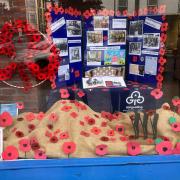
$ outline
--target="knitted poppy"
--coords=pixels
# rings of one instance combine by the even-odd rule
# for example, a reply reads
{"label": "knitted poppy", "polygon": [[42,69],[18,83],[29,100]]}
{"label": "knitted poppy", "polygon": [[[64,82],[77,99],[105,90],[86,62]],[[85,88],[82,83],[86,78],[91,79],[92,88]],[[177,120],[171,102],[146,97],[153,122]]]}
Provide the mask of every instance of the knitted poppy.
{"label": "knitted poppy", "polygon": [[37,159],[42,159],[40,160],[47,159],[47,157],[44,151],[40,150],[36,150],[34,154],[34,158]]}
{"label": "knitted poppy", "polygon": [[74,153],[76,149],[76,144],[73,142],[64,142],[62,146],[62,149],[64,153],[68,155]]}
{"label": "knitted poppy", "polygon": [[166,22],[167,23],[162,23],[161,28],[161,32],[166,32],[168,29],[168,23]]}
{"label": "knitted poppy", "polygon": [[17,148],[13,146],[9,146],[5,148],[5,149],[2,153],[2,159],[5,160],[14,160],[18,159],[19,154]]}
{"label": "knitted poppy", "polygon": [[12,125],[13,121],[13,119],[11,115],[9,115],[11,114],[7,112],[3,112],[0,116],[0,127],[7,127]]}
{"label": "knitted poppy", "polygon": [[96,146],[96,150],[95,151],[96,155],[101,156],[103,156],[107,154],[108,152],[108,146],[103,144]]}
{"label": "knitted poppy", "polygon": [[77,94],[79,98],[80,97],[81,98],[85,96],[85,93],[83,91],[79,91]]}
{"label": "knitted poppy", "polygon": [[109,138],[105,136],[104,136],[100,138],[100,140],[105,142],[109,141]]}
{"label": "knitted poppy", "polygon": [[90,125],[94,125],[95,123],[95,119],[91,118],[89,119],[88,120],[88,124]]}
{"label": "knitted poppy", "polygon": [[92,133],[96,135],[99,135],[101,133],[101,129],[97,127],[93,127],[91,130]]}
{"label": "knitted poppy", "polygon": [[79,122],[81,126],[84,126],[86,124],[82,121]]}
{"label": "knitted poppy", "polygon": [[168,155],[172,154],[172,149],[173,151],[172,147],[173,147],[171,142],[167,141],[163,141],[158,144],[156,144],[156,152],[161,155]]}
{"label": "knitted poppy", "polygon": [[174,97],[172,100],[173,107],[174,106],[176,107],[180,105],[180,98],[178,97]]}
{"label": "knitted poppy", "polygon": [[24,109],[24,103],[22,102],[17,102],[16,104],[18,109],[20,110]]}
{"label": "knitted poppy", "polygon": [[87,19],[90,17],[91,13],[90,14],[89,10],[86,10],[83,14],[84,18]]}
{"label": "knitted poppy", "polygon": [[48,124],[47,127],[48,129],[52,130],[53,129],[53,125],[52,124]]}
{"label": "knitted poppy", "polygon": [[164,56],[166,51],[165,50],[164,48],[160,48],[159,54],[162,56]]}
{"label": "knitted poppy", "polygon": [[176,132],[180,132],[180,123],[176,122],[171,125],[173,131]]}
{"label": "knitted poppy", "polygon": [[62,132],[64,133],[60,133],[60,137],[59,137],[61,140],[66,139],[70,138],[69,137],[69,133],[67,132]]}
{"label": "knitted poppy", "polygon": [[40,146],[38,142],[31,142],[31,147],[33,151],[35,151],[41,148],[40,147]]}
{"label": "knitted poppy", "polygon": [[19,142],[19,149],[23,152],[29,152],[31,149],[30,140],[28,139],[21,139]]}
{"label": "knitted poppy", "polygon": [[76,117],[77,119],[78,115],[76,112],[72,112],[70,115],[71,117],[75,119]]}
{"label": "knitted poppy", "polygon": [[55,122],[58,120],[58,115],[55,113],[51,113],[48,119],[50,120],[48,121]]}
{"label": "knitted poppy", "polygon": [[61,5],[59,8],[59,11],[62,15],[64,13],[64,9]]}
{"label": "knitted poppy", "polygon": [[106,123],[105,121],[101,123],[101,127],[107,127],[107,121]]}
{"label": "knitted poppy", "polygon": [[116,125],[116,130],[118,133],[123,135],[124,133],[124,126],[122,125]]}
{"label": "knitted poppy", "polygon": [[180,142],[177,142],[177,143],[173,151],[173,154],[180,154]]}
{"label": "knitted poppy", "polygon": [[139,143],[137,142],[128,142],[127,145],[127,151],[128,155],[135,156],[141,154],[141,147]]}
{"label": "knitted poppy", "polygon": [[68,112],[73,108],[70,106],[63,106],[61,109],[61,111]]}
{"label": "knitted poppy", "polygon": [[162,73],[164,72],[165,68],[162,66],[161,65],[158,69],[159,72]]}
{"label": "knitted poppy", "polygon": [[44,118],[45,114],[42,112],[38,113],[38,114],[36,118],[40,121]]}
{"label": "knitted poppy", "polygon": [[90,135],[88,132],[82,131],[81,130],[80,135],[81,135],[85,137],[89,137]]}
{"label": "knitted poppy", "polygon": [[34,113],[30,112],[26,114],[25,117],[27,121],[31,121],[35,120],[36,116],[35,117]]}
{"label": "knitted poppy", "polygon": [[65,99],[70,97],[70,95],[67,89],[60,89],[60,92],[59,90],[61,98]]}
{"label": "knitted poppy", "polygon": [[50,139],[50,142],[53,143],[57,143],[58,142],[58,138],[56,136],[52,136]]}
{"label": "knitted poppy", "polygon": [[128,137],[124,136],[121,136],[120,139],[122,142],[128,141]]}
{"label": "knitted poppy", "polygon": [[24,133],[21,131],[16,131],[15,135],[16,135],[17,138],[21,138],[24,137]]}
{"label": "knitted poppy", "polygon": [[80,76],[80,72],[81,71],[77,70],[74,72],[75,78],[79,78]]}
{"label": "knitted poppy", "polygon": [[107,132],[107,136],[114,136],[115,134],[114,130],[108,130]]}
{"label": "knitted poppy", "polygon": [[163,33],[161,35],[161,42],[165,43],[167,39],[167,34]]}
{"label": "knitted poppy", "polygon": [[155,89],[151,91],[151,97],[152,95],[155,99],[159,99],[163,96],[163,92],[159,89]]}
{"label": "knitted poppy", "polygon": [[162,82],[164,79],[162,75],[160,74],[159,73],[156,77],[156,79],[158,82]]}
{"label": "knitted poppy", "polygon": [[31,131],[35,130],[36,126],[33,124],[29,124],[28,127],[30,131]]}
{"label": "knitted poppy", "polygon": [[158,61],[161,66],[164,66],[166,64],[167,60],[161,56],[159,59],[159,61]]}

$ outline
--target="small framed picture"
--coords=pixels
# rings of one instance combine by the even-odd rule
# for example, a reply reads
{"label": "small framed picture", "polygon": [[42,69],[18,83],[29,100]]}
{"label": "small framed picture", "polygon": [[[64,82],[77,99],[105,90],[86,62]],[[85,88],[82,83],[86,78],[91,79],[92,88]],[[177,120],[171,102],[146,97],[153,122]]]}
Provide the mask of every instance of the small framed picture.
{"label": "small framed picture", "polygon": [[103,46],[103,31],[87,31],[87,46]]}
{"label": "small framed picture", "polygon": [[159,49],[160,47],[160,33],[145,33],[143,37],[143,48],[150,49]]}
{"label": "small framed picture", "polygon": [[129,36],[136,37],[142,37],[143,35],[143,25],[144,21],[140,20],[141,21],[131,21],[130,23],[129,32]]}
{"label": "small framed picture", "polygon": [[139,55],[140,56],[141,55],[141,51],[142,43],[140,42],[130,42],[129,45],[129,54],[132,55]]}
{"label": "small framed picture", "polygon": [[81,60],[81,46],[76,46],[78,47],[69,47],[69,53],[70,59],[70,63],[80,62]]}
{"label": "small framed picture", "polygon": [[67,37],[81,37],[82,35],[81,21],[73,20],[67,20],[66,23],[67,33]]}
{"label": "small framed picture", "polygon": [[124,30],[109,30],[108,37],[108,45],[125,45],[126,43],[126,31]]}
{"label": "small framed picture", "polygon": [[109,16],[94,16],[94,30],[108,30],[109,28]]}

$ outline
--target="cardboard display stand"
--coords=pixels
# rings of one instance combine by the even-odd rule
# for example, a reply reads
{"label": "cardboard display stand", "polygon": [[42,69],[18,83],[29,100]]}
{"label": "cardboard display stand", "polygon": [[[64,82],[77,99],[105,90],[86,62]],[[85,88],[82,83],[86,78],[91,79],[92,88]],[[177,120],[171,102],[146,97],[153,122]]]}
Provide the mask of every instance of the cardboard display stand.
{"label": "cardboard display stand", "polygon": [[77,17],[69,15],[70,14],[61,14],[59,13],[56,15],[53,10],[51,13],[52,19],[51,27],[52,35],[52,39],[53,41],[57,46],[60,50],[60,55],[61,61],[56,82],[57,86],[59,86],[62,84],[73,84],[73,83],[81,81],[82,77],[82,23],[81,16],[77,16]]}

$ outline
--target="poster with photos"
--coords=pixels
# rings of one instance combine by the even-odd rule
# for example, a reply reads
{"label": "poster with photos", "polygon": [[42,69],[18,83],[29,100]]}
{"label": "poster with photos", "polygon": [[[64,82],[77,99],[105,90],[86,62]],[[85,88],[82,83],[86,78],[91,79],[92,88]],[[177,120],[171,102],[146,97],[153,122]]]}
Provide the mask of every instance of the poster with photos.
{"label": "poster with photos", "polygon": [[108,45],[125,45],[126,43],[126,30],[109,30],[108,37]]}
{"label": "poster with photos", "polygon": [[87,46],[103,46],[103,31],[87,31]]}
{"label": "poster with photos", "polygon": [[53,38],[53,42],[56,46],[56,47],[60,49],[60,55],[59,56],[61,57],[68,56],[68,42],[67,38]]}
{"label": "poster with photos", "polygon": [[94,30],[109,30],[109,16],[94,16]]}
{"label": "poster with photos", "polygon": [[82,32],[81,21],[75,20],[67,20],[66,23],[67,33],[67,37],[81,37],[82,36]]}
{"label": "poster with photos", "polygon": [[143,36],[143,25],[144,21],[140,20],[136,21],[130,21],[129,32],[129,36],[135,37],[139,37]]}
{"label": "poster with photos", "polygon": [[94,50],[92,51],[87,51],[87,65],[92,66],[97,65],[101,65],[102,53],[102,51]]}
{"label": "poster with photos", "polygon": [[129,54],[132,55],[136,55],[140,56],[141,54],[142,43],[140,42],[130,42],[129,45]]}
{"label": "poster with photos", "polygon": [[70,63],[73,63],[81,61],[82,57],[81,59],[81,46],[77,46],[73,47],[69,47],[69,53],[70,59]]}
{"label": "poster with photos", "polygon": [[160,47],[160,33],[145,33],[143,36],[143,48],[150,49],[159,49]]}

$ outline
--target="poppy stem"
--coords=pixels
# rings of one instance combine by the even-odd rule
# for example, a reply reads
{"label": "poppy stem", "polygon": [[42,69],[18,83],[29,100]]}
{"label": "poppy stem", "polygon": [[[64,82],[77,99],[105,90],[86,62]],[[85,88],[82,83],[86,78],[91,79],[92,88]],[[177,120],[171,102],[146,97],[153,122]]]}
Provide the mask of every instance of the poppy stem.
{"label": "poppy stem", "polygon": [[25,160],[27,158],[26,155],[26,151],[25,154]]}
{"label": "poppy stem", "polygon": [[68,154],[68,160],[70,158],[70,154]]}

